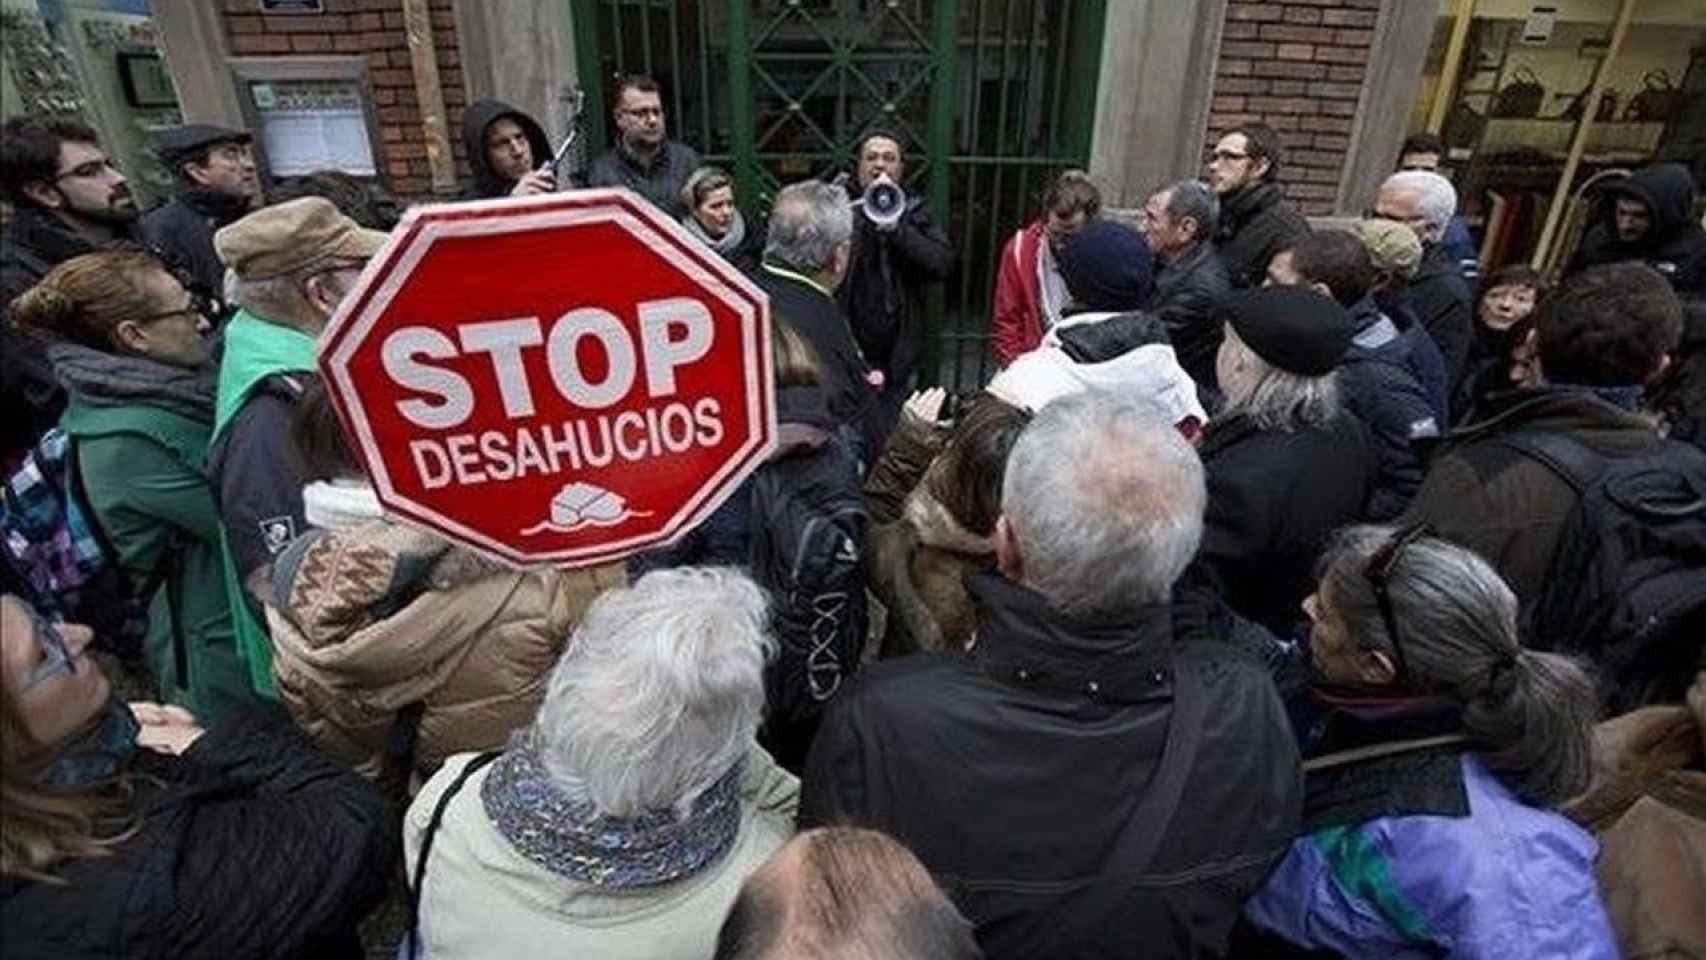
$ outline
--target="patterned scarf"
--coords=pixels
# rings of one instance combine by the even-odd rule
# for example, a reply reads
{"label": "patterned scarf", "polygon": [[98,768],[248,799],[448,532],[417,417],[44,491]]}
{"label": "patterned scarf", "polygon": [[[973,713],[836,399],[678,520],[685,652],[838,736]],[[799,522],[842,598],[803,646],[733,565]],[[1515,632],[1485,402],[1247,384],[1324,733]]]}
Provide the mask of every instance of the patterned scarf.
{"label": "patterned scarf", "polygon": [[505,754],[494,762],[481,790],[485,810],[500,832],[521,854],[556,874],[607,889],[627,889],[664,883],[691,875],[717,859],[733,845],[742,817],[740,790],[745,760],[740,761],[692,802],[691,812],[682,820],[671,810],[652,811],[630,818],[601,815],[590,800],[570,796],[544,766],[523,732],[516,735]]}

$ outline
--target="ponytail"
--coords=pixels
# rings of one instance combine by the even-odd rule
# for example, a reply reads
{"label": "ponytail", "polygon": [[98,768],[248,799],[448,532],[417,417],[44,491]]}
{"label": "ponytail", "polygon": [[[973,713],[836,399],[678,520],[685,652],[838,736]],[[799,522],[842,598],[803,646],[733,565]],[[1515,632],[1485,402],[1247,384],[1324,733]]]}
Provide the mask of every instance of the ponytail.
{"label": "ponytail", "polygon": [[8,308],[8,319],[12,325],[56,338],[81,340],[77,328],[77,304],[56,287],[44,281],[21,293]]}
{"label": "ponytail", "polygon": [[1465,691],[1463,715],[1465,732],[1480,746],[1483,763],[1524,802],[1540,806],[1556,806],[1588,789],[1593,774],[1592,729],[1596,715],[1596,700],[1591,680],[1573,660],[1555,654],[1521,650],[1486,662],[1482,668],[1471,673],[1480,686],[1474,692]]}
{"label": "ponytail", "polygon": [[[1586,790],[1592,778],[1592,728],[1598,714],[1592,681],[1574,661],[1558,655],[1522,649],[1517,638],[1518,600],[1499,574],[1476,553],[1438,538],[1422,537],[1401,549],[1391,561],[1388,589],[1395,620],[1400,625],[1409,685],[1413,693],[1447,698],[1460,705],[1464,731],[1486,768],[1525,803],[1551,808]],[[1395,532],[1388,527],[1358,526],[1341,531],[1323,562],[1321,589],[1358,645],[1397,656],[1366,574],[1372,557],[1394,540]]]}

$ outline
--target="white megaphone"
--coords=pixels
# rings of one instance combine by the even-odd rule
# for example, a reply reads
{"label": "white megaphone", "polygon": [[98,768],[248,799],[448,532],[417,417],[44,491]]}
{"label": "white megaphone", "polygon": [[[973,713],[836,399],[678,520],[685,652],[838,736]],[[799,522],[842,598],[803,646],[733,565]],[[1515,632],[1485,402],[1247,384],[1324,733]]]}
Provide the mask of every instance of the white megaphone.
{"label": "white megaphone", "polygon": [[879,227],[888,227],[898,223],[906,209],[907,197],[902,187],[890,180],[886,174],[881,174],[868,185],[860,199],[853,201],[853,206],[860,208],[866,218]]}

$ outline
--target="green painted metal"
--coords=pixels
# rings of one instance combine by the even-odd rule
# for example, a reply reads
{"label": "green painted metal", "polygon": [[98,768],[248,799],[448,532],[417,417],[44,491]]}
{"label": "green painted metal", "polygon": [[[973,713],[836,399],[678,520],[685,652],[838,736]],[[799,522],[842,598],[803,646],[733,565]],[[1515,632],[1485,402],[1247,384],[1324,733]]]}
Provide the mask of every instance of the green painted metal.
{"label": "green painted metal", "polygon": [[608,114],[599,44],[600,0],[568,0],[574,39],[579,84],[584,94],[584,108],[578,121],[587,147],[582,153],[588,157],[596,155],[598,145],[607,143],[606,121]]}
{"label": "green painted metal", "polygon": [[1036,194],[1058,168],[1087,163],[1107,0],[570,0],[583,86],[592,105],[585,129],[591,154],[608,142],[607,85],[620,71],[648,69],[664,87],[670,131],[734,173],[738,196],[749,220],[760,220],[775,190],[788,181],[852,170],[856,141],[874,124],[897,130],[907,156],[906,189],[922,193],[960,251],[960,275],[927,291],[926,380],[941,378],[960,389],[977,386],[988,374],[988,313],[998,251],[1015,228],[1036,215]]}
{"label": "green painted metal", "polygon": [[759,192],[758,178],[754,155],[755,132],[753,128],[751,71],[750,8],[746,2],[732,2],[727,5],[726,23],[728,32],[727,52],[730,128],[738,196],[742,198],[750,215],[754,212],[752,200]]}
{"label": "green painted metal", "polygon": [[[958,54],[959,0],[939,0],[936,4],[931,103],[929,129],[929,199],[931,210],[941,217],[946,217],[951,201],[951,164],[945,160],[952,154]],[[926,293],[926,322],[919,330],[920,386],[933,385],[939,381],[942,364],[941,331],[945,308],[945,284],[931,284]]]}

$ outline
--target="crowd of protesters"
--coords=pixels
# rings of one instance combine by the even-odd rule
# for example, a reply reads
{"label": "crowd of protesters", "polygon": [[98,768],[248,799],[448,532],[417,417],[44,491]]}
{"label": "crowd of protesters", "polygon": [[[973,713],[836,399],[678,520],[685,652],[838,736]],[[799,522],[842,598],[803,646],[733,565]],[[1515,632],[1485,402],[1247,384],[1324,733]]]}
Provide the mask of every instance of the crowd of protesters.
{"label": "crowd of protesters", "polygon": [[[1687,168],[1657,165],[1616,183],[1562,278],[1511,264],[1481,275],[1436,138],[1412,138],[1354,226],[1317,230],[1286,201],[1282,138],[1255,124],[1213,142],[1204,178],[1155,185],[1134,228],[1111,214],[1088,173],[1062,171],[993,265],[991,382],[965,397],[917,387],[924,294],[959,268],[939,212],[914,195],[883,211],[881,190],[906,183],[906,138],[892,129],[864,131],[850,171],[785,185],[759,221],[731,175],[671,138],[657,82],[635,75],[615,84],[615,142],[572,184],[538,121],[494,99],[463,111],[473,202],[599,185],[630,188],[764,290],[773,309],[777,448],[720,508],[672,546],[596,567],[517,569],[388,516],[315,373],[318,340],[397,220],[393,206],[362,182],[329,171],[262,188],[247,132],[200,125],[166,131],[157,148],[181,189],[145,215],[93,130],[69,118],[17,118],[0,130],[0,187],[12,209],[1,257],[6,549],[0,553],[0,909],[5,956],[341,957],[378,949],[405,957],[795,958],[1304,957],[1605,958],[1706,953],[1706,241]],[[400,928],[372,919],[386,900],[408,904]]]}

